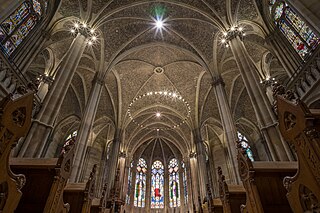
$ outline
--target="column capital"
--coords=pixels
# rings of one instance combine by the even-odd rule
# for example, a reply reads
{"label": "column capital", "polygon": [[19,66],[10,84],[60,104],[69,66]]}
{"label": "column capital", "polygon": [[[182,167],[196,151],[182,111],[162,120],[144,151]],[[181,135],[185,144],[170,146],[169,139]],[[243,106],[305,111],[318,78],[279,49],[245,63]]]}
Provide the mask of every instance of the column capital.
{"label": "column capital", "polygon": [[225,84],[225,83],[222,77],[220,76],[222,75],[217,75],[219,76],[214,76],[212,82],[212,86],[217,87],[215,86],[222,85],[224,88]]}
{"label": "column capital", "polygon": [[189,156],[190,160],[192,158],[196,158],[197,155],[196,152],[190,152]]}

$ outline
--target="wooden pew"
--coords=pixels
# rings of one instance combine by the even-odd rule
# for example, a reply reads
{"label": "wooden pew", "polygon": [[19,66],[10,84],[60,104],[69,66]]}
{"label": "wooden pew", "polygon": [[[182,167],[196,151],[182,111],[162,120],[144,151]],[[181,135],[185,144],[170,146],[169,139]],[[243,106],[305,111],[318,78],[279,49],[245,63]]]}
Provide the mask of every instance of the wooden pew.
{"label": "wooden pew", "polygon": [[241,185],[235,185],[227,184],[225,180],[225,176],[222,174],[222,170],[221,167],[218,167],[218,171],[219,181],[218,179],[219,185],[219,190],[220,198],[222,202],[223,210],[224,213],[234,213],[241,212],[240,210],[240,206],[246,203],[246,192],[243,186]]}
{"label": "wooden pew", "polygon": [[287,100],[285,97],[277,96],[277,105],[280,131],[284,138],[296,152],[298,159],[298,172],[285,178],[284,183],[287,190],[287,197],[291,207],[294,212],[320,212],[320,134],[320,110],[308,109],[306,105],[299,100]]}
{"label": "wooden pew", "polygon": [[283,185],[283,179],[287,176],[291,176],[295,174],[297,170],[297,162],[251,162],[247,156],[244,150],[239,143],[238,148],[238,158],[239,174],[245,188],[247,201],[245,206],[243,206],[243,212],[256,213],[272,213],[276,212],[287,213],[292,212],[290,206],[286,197],[286,190]]}
{"label": "wooden pew", "polygon": [[93,167],[91,174],[90,172],[89,180],[85,183],[68,183],[65,188],[63,194],[64,199],[70,206],[70,213],[90,213],[92,204],[92,201],[94,197],[95,184],[96,178],[96,173],[97,167],[96,163]]}
{"label": "wooden pew", "polygon": [[18,213],[32,212],[33,213],[43,212],[48,213],[59,213],[68,212],[68,204],[65,204],[63,200],[63,190],[71,173],[72,163],[74,155],[74,142],[70,142],[63,147],[63,150],[59,158],[14,158],[10,159],[10,166],[13,171],[25,174],[26,178],[26,184],[22,191],[23,194],[19,204],[15,212]]}
{"label": "wooden pew", "polygon": [[17,142],[21,137],[25,136],[29,129],[31,124],[31,117],[33,105],[33,94],[28,94],[15,100],[11,100],[11,96],[8,96],[0,102],[0,212],[6,213],[13,212],[16,208],[18,204],[21,197],[21,189],[25,183],[25,175],[17,175],[12,172],[9,165],[9,157],[12,149],[16,146]]}

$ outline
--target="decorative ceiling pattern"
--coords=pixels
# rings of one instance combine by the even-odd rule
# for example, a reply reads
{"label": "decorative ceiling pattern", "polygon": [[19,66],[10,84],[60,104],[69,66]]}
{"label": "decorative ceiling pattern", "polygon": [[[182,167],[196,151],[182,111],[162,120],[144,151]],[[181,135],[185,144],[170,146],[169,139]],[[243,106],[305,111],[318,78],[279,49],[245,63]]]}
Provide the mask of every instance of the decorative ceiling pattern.
{"label": "decorative ceiling pattern", "polygon": [[[264,37],[262,19],[254,1],[218,0],[168,0],[160,1],[132,0],[111,0],[107,1],[97,0],[63,0],[56,17],[60,24],[54,25],[52,32],[54,32],[44,48],[51,48],[54,54],[50,57],[56,60],[61,60],[72,40],[67,26],[70,20],[84,21],[97,30],[97,41],[85,50],[85,56],[81,60],[70,93],[67,98],[73,99],[72,105],[64,104],[63,108],[74,107],[74,103],[81,105],[74,111],[81,116],[80,110],[84,108],[89,95],[94,75],[99,72],[106,82],[99,101],[95,122],[99,122],[100,118],[105,117],[112,121],[115,129],[121,129],[123,134],[123,150],[140,150],[140,154],[147,153],[150,147],[157,147],[161,140],[170,150],[178,149],[183,155],[193,150],[192,133],[195,129],[208,127],[210,132],[208,141],[218,140],[222,127],[217,103],[212,85],[212,76],[221,74],[224,79],[227,97],[235,120],[240,122],[242,117],[256,125],[256,119],[236,64],[230,49],[221,44],[222,32],[235,24],[240,23],[248,35],[244,39],[246,48],[259,71],[264,75],[282,75],[284,71],[277,60],[271,53]],[[185,105],[175,100],[162,100],[155,97],[141,98],[130,109],[129,104],[144,94],[156,91],[170,91],[181,95],[190,107],[190,117],[185,110]],[[156,29],[154,19],[162,17],[165,22],[162,30]],[[62,109],[59,115],[61,119],[68,116],[69,110]],[[46,63],[43,59],[36,59],[33,63],[34,67]],[[164,128],[178,125],[182,119],[186,122],[168,131]],[[164,69],[161,73],[154,72],[157,67]],[[103,68],[97,66],[102,60],[104,64]],[[110,125],[109,121],[98,125]],[[163,147],[158,149],[163,151],[168,148]],[[157,112],[161,113],[160,117],[156,117]],[[172,154],[179,152],[171,150]]]}

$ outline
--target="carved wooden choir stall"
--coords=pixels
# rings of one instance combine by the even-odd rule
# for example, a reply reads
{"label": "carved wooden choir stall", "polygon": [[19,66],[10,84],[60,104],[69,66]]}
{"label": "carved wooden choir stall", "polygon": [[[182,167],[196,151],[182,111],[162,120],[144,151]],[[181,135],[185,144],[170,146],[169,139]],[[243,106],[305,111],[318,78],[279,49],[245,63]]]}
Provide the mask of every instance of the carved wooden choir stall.
{"label": "carved wooden choir stall", "polygon": [[293,211],[296,212],[320,212],[320,134],[320,110],[308,109],[305,104],[298,100],[294,101],[286,100],[283,96],[278,96],[277,102],[278,104],[278,114],[280,130],[284,138],[296,152],[298,159],[298,165],[299,167],[297,173],[285,178],[284,183],[288,192],[287,197]]}
{"label": "carved wooden choir stall", "polygon": [[0,172],[0,212],[7,213],[13,212],[16,208],[22,195],[21,190],[25,183],[25,175],[17,175],[12,172],[9,166],[9,158],[12,148],[16,145],[18,141],[21,137],[25,136],[29,129],[31,124],[31,116],[33,104],[33,94],[29,94],[13,101],[9,95],[0,102]]}
{"label": "carved wooden choir stall", "polygon": [[226,177],[222,174],[222,170],[221,167],[218,167],[218,173],[219,177],[218,181],[219,185],[219,192],[220,198],[222,202],[223,210],[224,213],[240,213],[240,206],[246,202],[246,192],[242,185],[237,185],[227,184],[225,178]]}

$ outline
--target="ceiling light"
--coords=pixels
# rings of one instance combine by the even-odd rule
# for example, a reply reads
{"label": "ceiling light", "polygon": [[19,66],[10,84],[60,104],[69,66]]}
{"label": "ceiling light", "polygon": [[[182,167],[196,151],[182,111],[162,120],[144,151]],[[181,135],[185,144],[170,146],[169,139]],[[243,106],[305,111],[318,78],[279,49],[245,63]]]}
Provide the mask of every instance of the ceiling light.
{"label": "ceiling light", "polygon": [[177,95],[178,94],[174,93],[173,92],[172,97],[177,97]]}
{"label": "ceiling light", "polygon": [[163,27],[163,21],[161,20],[157,20],[155,25],[156,25],[157,28],[160,29]]}
{"label": "ceiling light", "polygon": [[241,27],[239,27],[239,31],[242,31],[244,29]]}
{"label": "ceiling light", "polygon": [[96,41],[97,37],[95,36],[93,36],[92,39],[94,41]]}
{"label": "ceiling light", "polygon": [[87,26],[87,24],[85,23],[83,23],[83,27],[86,28]]}
{"label": "ceiling light", "polygon": [[92,29],[91,28],[90,33],[94,33],[94,29]]}
{"label": "ceiling light", "polygon": [[73,29],[71,29],[71,33],[75,33],[75,30]]}
{"label": "ceiling light", "polygon": [[157,112],[156,115],[156,117],[159,117],[157,118],[161,117],[161,113],[159,112]]}
{"label": "ceiling light", "polygon": [[235,30],[235,27],[231,27],[230,30],[233,31]]}
{"label": "ceiling light", "polygon": [[227,36],[227,32],[224,32],[223,35],[226,36]]}
{"label": "ceiling light", "polygon": [[222,39],[221,42],[224,43],[226,42],[226,39]]}
{"label": "ceiling light", "polygon": [[91,41],[89,41],[88,44],[91,45],[94,43]]}

